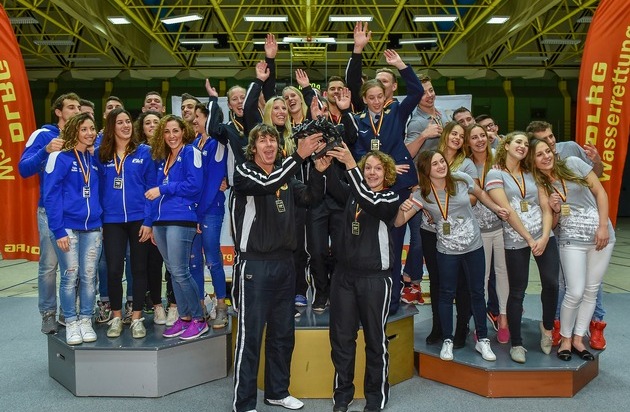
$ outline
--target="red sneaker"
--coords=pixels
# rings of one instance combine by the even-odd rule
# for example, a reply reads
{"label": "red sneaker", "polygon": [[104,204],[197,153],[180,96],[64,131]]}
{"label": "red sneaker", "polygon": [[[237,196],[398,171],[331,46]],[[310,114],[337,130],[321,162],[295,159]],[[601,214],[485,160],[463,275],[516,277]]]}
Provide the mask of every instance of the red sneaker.
{"label": "red sneaker", "polygon": [[556,319],[554,321],[554,326],[552,332],[552,344],[553,346],[557,346],[559,345],[561,340],[560,329],[560,320]]}
{"label": "red sneaker", "polygon": [[604,350],[606,347],[606,341],[604,335],[604,330],[607,325],[605,321],[595,321],[591,320],[589,327],[590,337],[589,343],[591,347],[596,350]]}

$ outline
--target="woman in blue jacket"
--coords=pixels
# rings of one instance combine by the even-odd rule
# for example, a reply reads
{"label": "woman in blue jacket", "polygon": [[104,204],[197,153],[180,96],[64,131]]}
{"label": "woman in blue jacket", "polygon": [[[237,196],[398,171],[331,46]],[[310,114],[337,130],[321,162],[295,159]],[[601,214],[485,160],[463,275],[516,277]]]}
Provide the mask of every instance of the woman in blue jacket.
{"label": "woman in blue jacket", "polygon": [[120,107],[108,113],[101,146],[95,152],[101,174],[100,185],[101,203],[104,211],[103,218],[103,238],[108,271],[107,278],[109,295],[113,314],[107,334],[111,339],[120,336],[123,327],[122,312],[122,279],[127,243],[130,248],[130,263],[133,276],[133,308],[131,324],[132,338],[142,338],[146,336],[146,330],[143,324],[142,311],[147,284],[147,266],[148,244],[152,231],[151,202],[142,195],[149,189],[155,186],[156,178],[155,165],[151,158],[150,146],[138,144],[129,112]]}
{"label": "woman in blue jacket", "polygon": [[[56,240],[55,248],[58,259],[67,269],[61,274],[60,285],[60,300],[66,323],[66,343],[72,345],[95,341],[97,337],[93,329],[91,321],[95,299],[95,287],[96,267],[101,251],[101,212],[98,189],[99,179],[94,159],[88,148],[93,147],[96,134],[94,123],[90,115],[86,113],[81,113],[74,116],[67,122],[61,135],[64,140],[64,145],[61,151],[51,153],[46,164],[44,184],[44,205],[48,219],[48,225]],[[77,290],[79,295],[80,309],[78,315],[76,309],[76,300]]]}
{"label": "woman in blue jacket", "polygon": [[191,127],[178,116],[168,115],[162,118],[155,132],[152,148],[152,158],[158,162],[157,177],[157,186],[150,189],[144,194],[146,198],[153,201],[153,240],[158,247],[173,280],[173,286],[178,308],[179,317],[174,325],[164,330],[163,337],[179,337],[184,340],[193,339],[209,331],[203,315],[198,288],[191,275],[189,265],[193,239],[196,233],[197,223],[197,209],[203,186],[203,168],[201,151],[191,144],[195,137]]}

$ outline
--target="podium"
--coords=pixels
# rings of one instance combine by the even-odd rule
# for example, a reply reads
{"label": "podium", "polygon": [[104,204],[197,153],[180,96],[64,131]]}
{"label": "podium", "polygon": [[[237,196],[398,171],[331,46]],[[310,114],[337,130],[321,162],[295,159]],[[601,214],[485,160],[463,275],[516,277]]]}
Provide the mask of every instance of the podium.
{"label": "podium", "polygon": [[94,329],[98,337],[96,342],[72,346],[65,343],[65,328],[61,327],[58,334],[48,336],[48,355],[49,375],[76,396],[147,397],[160,397],[187,388],[226,377],[231,363],[229,326],[219,330],[210,329],[208,333],[197,339],[190,341],[183,341],[178,338],[165,338],[161,336],[166,326],[153,324],[152,316],[147,316],[144,321],[148,336],[142,339],[132,339],[129,327],[125,325],[123,332],[119,338],[111,339],[106,336],[108,324],[95,324]]}
{"label": "podium", "polygon": [[[302,315],[296,319],[295,344],[291,366],[291,382],[289,390],[292,395],[298,398],[331,398],[333,391],[334,368],[331,359],[331,348],[329,338],[329,307],[323,314],[317,314],[308,307],[298,308]],[[389,344],[388,348],[390,356],[389,373],[389,382],[391,386],[411,378],[414,373],[414,315],[419,312],[414,305],[401,305],[399,311],[388,319],[386,332],[389,339]],[[361,328],[358,333],[354,381],[355,389],[355,398],[364,398],[363,387],[365,364],[365,357],[363,332]],[[264,389],[264,377],[265,351],[263,338],[258,376],[258,389]],[[232,334],[235,338],[237,321],[233,318],[232,327]]]}
{"label": "podium", "polygon": [[423,322],[416,333],[415,346],[416,365],[420,376],[429,379],[472,392],[482,396],[494,398],[509,397],[572,397],[598,375],[600,351],[590,350],[595,356],[595,361],[584,361],[574,354],[572,360],[567,362],[557,358],[554,347],[550,355],[545,355],[540,348],[540,340],[539,321],[523,318],[522,331],[524,346],[527,350],[525,364],[520,364],[511,360],[509,352],[511,345],[497,343],[494,331],[490,328],[489,333],[492,348],[498,360],[492,362],[485,361],[475,349],[473,339],[469,335],[465,348],[453,349],[454,361],[443,361],[438,357],[442,344],[427,345],[424,340],[426,333],[431,327],[431,320]]}

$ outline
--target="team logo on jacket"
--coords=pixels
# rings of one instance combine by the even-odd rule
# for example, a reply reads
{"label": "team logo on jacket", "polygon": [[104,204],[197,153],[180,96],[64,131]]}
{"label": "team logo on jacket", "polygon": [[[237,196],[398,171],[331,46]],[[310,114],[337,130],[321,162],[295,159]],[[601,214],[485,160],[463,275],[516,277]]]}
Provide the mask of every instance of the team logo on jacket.
{"label": "team logo on jacket", "polygon": [[132,158],[132,163],[137,164],[143,164],[143,160],[145,159],[139,158],[134,158],[133,160]]}

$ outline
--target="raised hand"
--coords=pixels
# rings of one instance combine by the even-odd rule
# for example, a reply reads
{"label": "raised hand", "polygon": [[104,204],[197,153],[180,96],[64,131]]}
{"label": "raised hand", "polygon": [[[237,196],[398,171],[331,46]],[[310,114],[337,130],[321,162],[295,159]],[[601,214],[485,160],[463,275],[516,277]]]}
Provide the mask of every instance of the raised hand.
{"label": "raised hand", "polygon": [[341,162],[345,164],[347,170],[351,169],[356,167],[356,162],[350,151],[348,147],[344,142],[341,147],[336,147],[328,151],[327,154],[335,158]]}
{"label": "raised hand", "polygon": [[278,49],[278,45],[277,43],[274,35],[270,33],[268,33],[265,40],[265,46],[264,44],[265,54],[266,58],[275,59]]}
{"label": "raised hand", "polygon": [[303,159],[308,157],[319,149],[323,148],[324,143],[321,142],[323,135],[322,133],[316,133],[307,137],[298,139],[297,148],[297,152],[299,156]]}
{"label": "raised hand", "polygon": [[366,45],[368,44],[371,39],[372,32],[368,30],[368,22],[356,22],[354,30],[354,46],[353,53],[361,53]]}
{"label": "raised hand", "polygon": [[308,86],[310,85],[310,81],[308,76],[306,72],[305,71],[301,69],[297,69],[295,72],[296,78],[296,80],[299,86],[303,88]]}
{"label": "raised hand", "polygon": [[209,79],[206,79],[205,82],[205,88],[209,97],[218,97],[218,94],[215,88],[211,86]]}
{"label": "raised hand", "polygon": [[349,109],[351,104],[351,90],[346,87],[344,87],[340,94],[336,99],[336,104],[340,111],[341,110]]}
{"label": "raised hand", "polygon": [[256,65],[256,78],[264,82],[265,81],[269,78],[270,74],[267,63],[264,61],[259,61]]}
{"label": "raised hand", "polygon": [[384,51],[384,56],[388,64],[393,66],[397,68],[398,69],[403,69],[407,66],[406,65],[402,60],[402,59],[395,50],[388,49]]}

